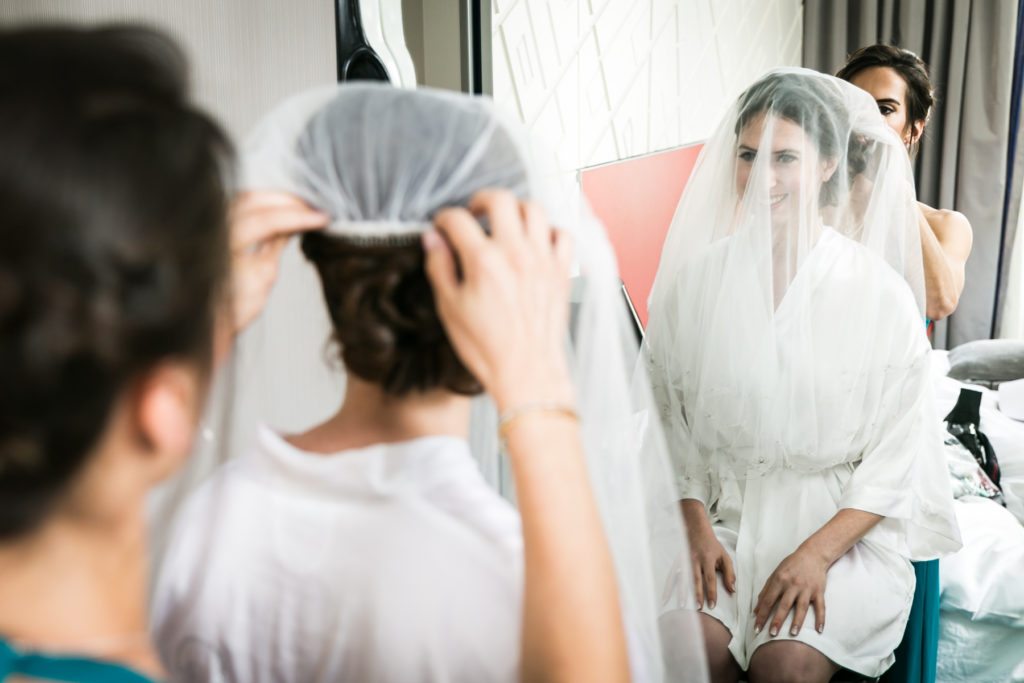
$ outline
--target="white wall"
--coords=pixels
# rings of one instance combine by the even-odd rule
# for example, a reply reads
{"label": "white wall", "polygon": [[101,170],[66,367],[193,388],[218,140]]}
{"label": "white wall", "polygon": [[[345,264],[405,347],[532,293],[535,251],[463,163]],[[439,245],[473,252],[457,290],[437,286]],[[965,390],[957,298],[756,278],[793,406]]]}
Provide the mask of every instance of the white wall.
{"label": "white wall", "polygon": [[[237,142],[269,108],[289,94],[337,80],[333,3],[319,0],[0,0],[0,26],[7,27],[40,22],[80,23],[144,23],[167,31],[181,43],[190,59],[197,99],[226,126]],[[210,405],[219,406],[234,421],[234,444],[252,434],[257,418],[293,431],[306,427],[336,410],[344,384],[340,373],[325,371],[326,312],[320,300],[295,301],[297,291],[317,291],[317,284],[305,290],[299,278],[282,278],[263,317],[299,329],[313,329],[305,348],[271,349],[277,362],[266,368],[254,364],[268,341],[257,328],[244,335],[234,359],[235,378],[217,386],[218,396]],[[295,243],[285,251],[284,264],[311,278]],[[217,443],[223,443],[227,432],[215,413],[205,418],[216,434]],[[223,454],[201,444],[212,458]],[[235,393],[233,401],[224,400],[228,393]]]}
{"label": "white wall", "polygon": [[403,26],[407,48],[413,61],[417,77],[417,82],[422,82],[424,67],[423,0],[401,0],[401,4],[403,19]]}
{"label": "white wall", "polygon": [[458,91],[462,89],[461,49],[460,34],[461,20],[459,0],[400,0],[403,16],[405,38],[410,55],[415,66],[418,84],[432,87]]}
{"label": "white wall", "polygon": [[336,75],[334,16],[333,3],[323,0],[96,0],[1,0],[0,5],[0,26],[7,27],[34,22],[113,23],[144,23],[167,31],[183,45],[191,62],[194,88],[198,101],[221,121],[237,139],[244,134],[267,109],[286,95],[316,85],[334,82]]}
{"label": "white wall", "polygon": [[458,91],[462,89],[462,81],[459,2],[455,0],[423,0],[423,43],[424,69],[418,82],[424,85]]}
{"label": "white wall", "polygon": [[494,97],[557,149],[560,166],[567,171],[701,140],[710,134],[730,102],[748,85],[770,67],[800,64],[802,41],[802,0],[492,0]]}

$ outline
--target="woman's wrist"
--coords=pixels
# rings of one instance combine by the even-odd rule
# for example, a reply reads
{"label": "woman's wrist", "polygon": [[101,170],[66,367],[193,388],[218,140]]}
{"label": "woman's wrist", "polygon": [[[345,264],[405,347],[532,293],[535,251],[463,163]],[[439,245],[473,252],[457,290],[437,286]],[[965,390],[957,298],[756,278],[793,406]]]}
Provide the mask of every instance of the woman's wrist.
{"label": "woman's wrist", "polygon": [[822,564],[827,568],[831,567],[840,557],[828,543],[824,542],[816,535],[812,535],[799,546],[797,551],[809,557]]}
{"label": "woman's wrist", "polygon": [[696,499],[682,499],[680,503],[685,525],[690,535],[713,534],[714,532],[703,501]]}
{"label": "woman's wrist", "polygon": [[515,373],[496,383],[494,388],[490,393],[500,414],[504,415],[531,405],[547,404],[571,407],[575,406],[575,395],[568,371],[563,368],[554,367],[544,370],[538,369],[531,373]]}
{"label": "woman's wrist", "polygon": [[579,421],[579,416],[574,407],[566,403],[555,401],[539,401],[537,402],[528,402],[501,414],[498,429],[502,440],[507,443],[511,434],[517,427],[526,423],[536,422],[537,418],[558,419],[569,422],[575,427]]}

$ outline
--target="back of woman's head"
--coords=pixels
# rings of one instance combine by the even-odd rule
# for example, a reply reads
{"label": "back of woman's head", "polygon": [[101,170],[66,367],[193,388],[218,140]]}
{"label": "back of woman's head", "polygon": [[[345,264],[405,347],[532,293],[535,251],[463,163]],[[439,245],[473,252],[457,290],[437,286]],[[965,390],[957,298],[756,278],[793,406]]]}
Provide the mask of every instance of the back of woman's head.
{"label": "back of woman's head", "polygon": [[184,58],[169,39],[147,30],[122,28],[84,30],[40,28],[0,33],[0,281],[0,509],[0,539],[30,531],[46,517],[87,460],[107,426],[116,402],[145,371],[166,359],[193,361],[201,371],[209,364],[216,304],[227,266],[225,175],[232,150],[220,128],[187,101]]}
{"label": "back of woman's head", "polygon": [[850,82],[860,73],[868,69],[882,67],[891,69],[897,73],[906,84],[907,126],[917,122],[926,122],[935,103],[934,89],[929,77],[927,66],[921,58],[909,50],[890,45],[876,44],[859,49],[850,55],[845,65],[836,73],[837,77]]}
{"label": "back of woman's head", "polygon": [[437,316],[432,291],[426,278],[419,234],[437,211],[448,206],[465,206],[476,191],[489,187],[510,189],[520,196],[527,195],[527,175],[523,153],[487,105],[464,96],[363,85],[345,86],[307,123],[297,144],[305,195],[312,204],[332,215],[333,225],[325,232],[304,235],[301,248],[318,271],[343,362],[348,371],[396,396],[439,389],[472,396],[482,388],[457,357]]}

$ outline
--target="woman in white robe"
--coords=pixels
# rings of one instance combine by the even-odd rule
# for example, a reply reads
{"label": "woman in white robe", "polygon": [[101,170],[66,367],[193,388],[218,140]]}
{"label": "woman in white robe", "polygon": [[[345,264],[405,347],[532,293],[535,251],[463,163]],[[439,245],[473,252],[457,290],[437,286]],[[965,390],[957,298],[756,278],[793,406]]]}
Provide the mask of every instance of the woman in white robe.
{"label": "woman in white robe", "polygon": [[[345,400],[338,412],[313,428],[289,436],[264,425],[244,452],[195,493],[180,516],[159,574],[154,610],[156,636],[176,680],[252,683],[290,681],[543,681],[551,672],[521,669],[522,653],[575,634],[523,632],[523,613],[551,608],[579,613],[578,629],[604,628],[629,639],[627,671],[605,666],[586,680],[705,680],[696,614],[683,615],[671,636],[672,653],[663,657],[658,630],[658,600],[673,556],[686,545],[670,490],[643,488],[667,471],[657,468],[664,452],[642,461],[623,426],[651,403],[631,399],[622,309],[610,250],[596,223],[577,227],[575,249],[589,294],[579,308],[572,355],[535,380],[494,377],[488,387],[528,386],[531,391],[492,391],[510,448],[533,433],[530,426],[580,415],[587,468],[616,569],[607,586],[594,581],[586,603],[566,607],[565,590],[531,592],[523,538],[545,506],[578,504],[568,488],[564,500],[526,500],[520,512],[483,476],[470,446],[471,397],[482,390],[476,352],[451,343],[437,316],[447,305],[443,287],[431,294],[423,262],[446,252],[430,225],[437,221],[451,242],[485,239],[470,209],[517,258],[533,261],[530,249],[552,249],[552,236],[536,229],[544,222],[503,195],[486,201],[474,197],[483,188],[503,188],[521,198],[541,199],[544,193],[524,148],[486,102],[457,95],[373,85],[347,85],[298,96],[272,112],[247,149],[251,187],[291,191],[333,218],[325,233],[303,237],[302,250],[317,272],[333,336],[346,370]],[[279,354],[263,357],[265,363],[284,362],[296,337],[275,323],[273,304],[261,325]],[[537,301],[567,301],[567,258],[560,274],[531,284]],[[585,462],[513,458],[517,481]],[[620,602],[622,618],[610,625],[598,610],[588,619],[590,600]],[[512,356],[532,347],[521,328],[510,327],[503,342]],[[567,306],[538,305],[538,315],[553,315],[546,328],[565,330]],[[513,234],[501,214],[510,211],[526,225],[528,248]],[[579,563],[590,563],[594,547],[575,535],[557,541],[580,547]],[[479,264],[458,259],[465,278],[495,265],[482,257]],[[553,224],[572,227],[579,217],[565,213]],[[686,669],[679,676],[666,671],[666,659]],[[578,395],[566,390],[568,372],[574,373]],[[297,272],[283,272],[280,284],[294,283]],[[565,236],[554,240],[560,254],[567,255]],[[299,306],[322,296],[309,289]],[[498,298],[476,304],[502,310]],[[536,486],[518,492],[536,499]],[[451,287],[457,278],[449,256]]]}
{"label": "woman in white robe", "polygon": [[915,578],[909,561],[936,557],[960,547],[928,386],[928,349],[923,323],[920,253],[909,164],[897,138],[887,129],[869,97],[838,80],[802,69],[770,72],[741,96],[705,149],[675,216],[652,294],[647,342],[648,363],[678,474],[679,495],[689,534],[712,680],[737,680],[742,669],[752,681],[827,681],[841,667],[875,678],[890,666],[910,610]]}

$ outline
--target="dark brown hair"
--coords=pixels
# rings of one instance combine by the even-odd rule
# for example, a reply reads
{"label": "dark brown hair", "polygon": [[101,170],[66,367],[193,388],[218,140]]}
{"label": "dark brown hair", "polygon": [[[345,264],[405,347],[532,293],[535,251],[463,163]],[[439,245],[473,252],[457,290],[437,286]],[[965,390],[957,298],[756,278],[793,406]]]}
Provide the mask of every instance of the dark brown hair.
{"label": "dark brown hair", "polygon": [[851,177],[863,169],[862,144],[850,135],[850,128],[845,106],[836,89],[837,83],[829,83],[827,77],[788,72],[769,73],[750,87],[740,97],[734,130],[737,135],[756,118],[762,114],[770,114],[799,125],[811,139],[822,157],[835,160],[846,158],[847,173],[836,173],[821,187],[821,201],[825,206],[835,203],[847,174]]}
{"label": "dark brown hair", "polygon": [[934,89],[929,76],[927,66],[916,54],[908,50],[890,45],[876,44],[859,49],[849,56],[845,65],[836,73],[837,77],[850,82],[857,74],[866,69],[878,67],[892,68],[906,83],[907,126],[919,121],[926,122],[935,103]]}
{"label": "dark brown hair", "polygon": [[201,369],[209,364],[216,306],[227,269],[225,174],[231,157],[230,144],[217,125],[187,101],[184,57],[168,38],[147,30],[127,28],[90,29],[40,28],[0,33],[0,283],[0,539],[28,532],[41,523],[81,468],[106,427],[114,403],[134,379],[167,357],[194,360]]}
{"label": "dark brown hair", "polygon": [[457,357],[437,316],[433,293],[425,274],[423,248],[417,243],[407,246],[367,246],[354,244],[342,238],[311,232],[302,238],[302,251],[317,268],[343,363],[349,372],[362,379],[381,386],[387,394],[398,396],[440,388],[464,395],[481,393],[482,387]]}
{"label": "dark brown hair", "polygon": [[[310,203],[345,224],[379,220],[424,224],[444,207],[465,206],[477,191],[491,187],[508,189],[520,197],[528,196],[526,162],[510,134],[499,124],[490,107],[471,98],[425,90],[408,90],[379,85],[345,86],[305,124],[295,150],[305,169],[299,180]],[[465,395],[481,393],[482,387],[458,358],[437,315],[432,289],[425,274],[423,250],[415,234],[408,239],[388,237],[386,247],[370,239],[318,232],[304,235],[301,248],[318,271],[342,361],[350,374],[381,387],[386,393],[396,397],[439,389]]]}

